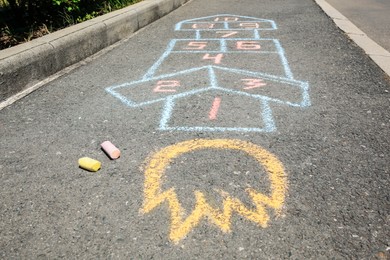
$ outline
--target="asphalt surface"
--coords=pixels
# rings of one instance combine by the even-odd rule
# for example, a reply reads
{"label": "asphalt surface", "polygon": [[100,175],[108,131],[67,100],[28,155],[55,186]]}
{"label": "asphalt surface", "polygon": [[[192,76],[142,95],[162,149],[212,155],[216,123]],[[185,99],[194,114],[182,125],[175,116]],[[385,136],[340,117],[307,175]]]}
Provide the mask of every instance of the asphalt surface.
{"label": "asphalt surface", "polygon": [[388,36],[388,32],[390,31],[390,20],[389,16],[390,10],[390,2],[386,0],[345,0],[341,1],[335,0],[328,0],[326,1],[339,11],[350,20],[372,39],[388,51],[390,51],[390,40]]}
{"label": "asphalt surface", "polygon": [[[265,259],[385,259],[389,257],[390,218],[389,173],[390,80],[365,54],[338,29],[312,0],[264,1],[247,0],[244,4],[231,0],[194,0],[135,34],[126,42],[104,55],[39,89],[0,112],[1,138],[0,163],[1,178],[0,231],[0,256],[5,259],[113,259],[233,259],[242,258]],[[97,172],[88,172],[78,167],[78,159],[85,156],[99,160],[103,167]],[[122,151],[120,159],[110,160],[100,148],[100,143],[108,139]],[[210,16],[214,17],[180,23],[186,20]]]}

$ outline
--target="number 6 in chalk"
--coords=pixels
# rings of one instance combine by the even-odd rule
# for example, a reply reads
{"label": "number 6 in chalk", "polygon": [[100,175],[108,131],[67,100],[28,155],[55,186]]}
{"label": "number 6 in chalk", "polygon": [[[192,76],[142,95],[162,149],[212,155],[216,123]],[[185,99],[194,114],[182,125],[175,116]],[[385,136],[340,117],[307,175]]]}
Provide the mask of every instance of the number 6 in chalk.
{"label": "number 6 in chalk", "polygon": [[101,167],[101,163],[98,161],[88,157],[82,157],[84,158],[80,158],[78,161],[80,167],[86,170],[94,172],[98,171]]}

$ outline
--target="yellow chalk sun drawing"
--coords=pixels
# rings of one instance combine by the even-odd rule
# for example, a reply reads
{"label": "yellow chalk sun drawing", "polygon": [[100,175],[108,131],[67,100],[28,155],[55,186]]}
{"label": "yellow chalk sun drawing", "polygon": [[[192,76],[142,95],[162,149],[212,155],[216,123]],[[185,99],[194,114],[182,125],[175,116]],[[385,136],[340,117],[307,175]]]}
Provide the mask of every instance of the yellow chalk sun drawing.
{"label": "yellow chalk sun drawing", "polygon": [[[164,202],[168,202],[171,218],[171,224],[169,237],[175,244],[186,236],[193,228],[197,226],[201,219],[205,218],[217,226],[224,232],[231,232],[231,217],[233,213],[240,215],[264,228],[266,227],[269,220],[269,216],[266,210],[266,206],[275,210],[275,214],[279,214],[284,202],[287,185],[287,177],[283,165],[273,154],[258,146],[249,142],[233,139],[196,139],[178,143],[164,148],[153,155],[147,160],[147,166],[145,171],[144,194],[144,202],[141,211],[145,215]],[[185,212],[173,187],[165,191],[161,191],[162,178],[168,165],[176,158],[183,154],[202,149],[227,149],[243,151],[254,158],[267,172],[271,187],[271,191],[269,196],[263,194],[251,188],[246,189],[255,207],[254,209],[248,209],[239,199],[232,197],[226,193],[223,200],[222,209],[214,208],[207,202],[204,194],[199,191],[194,191],[196,202],[193,211],[186,217]]]}

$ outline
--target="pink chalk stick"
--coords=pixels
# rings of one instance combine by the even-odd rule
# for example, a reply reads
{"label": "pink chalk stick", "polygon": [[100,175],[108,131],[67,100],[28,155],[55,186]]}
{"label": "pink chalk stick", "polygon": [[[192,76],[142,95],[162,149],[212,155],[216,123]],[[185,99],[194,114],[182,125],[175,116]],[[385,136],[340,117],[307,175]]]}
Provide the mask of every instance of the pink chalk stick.
{"label": "pink chalk stick", "polygon": [[102,148],[111,159],[116,159],[120,157],[120,150],[116,147],[109,141],[106,141],[101,144],[101,146]]}

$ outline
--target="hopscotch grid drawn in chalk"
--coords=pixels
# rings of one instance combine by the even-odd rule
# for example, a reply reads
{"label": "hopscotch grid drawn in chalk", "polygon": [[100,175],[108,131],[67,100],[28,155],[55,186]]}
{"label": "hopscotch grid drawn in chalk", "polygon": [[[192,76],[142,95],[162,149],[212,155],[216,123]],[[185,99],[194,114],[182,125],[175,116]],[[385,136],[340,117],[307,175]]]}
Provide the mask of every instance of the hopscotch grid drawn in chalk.
{"label": "hopscotch grid drawn in chalk", "polygon": [[195,39],[197,40],[201,39],[201,35],[199,30],[196,30],[195,35]]}
{"label": "hopscotch grid drawn in chalk", "polygon": [[[154,76],[154,75],[158,69],[170,54],[175,53],[222,53],[220,54],[235,53],[266,54],[278,54],[283,67],[285,76],[290,79],[294,79],[292,73],[286,58],[285,57],[284,51],[280,44],[278,40],[272,39],[258,39],[258,41],[272,41],[275,45],[276,51],[244,51],[240,50],[230,51],[222,46],[220,50],[216,51],[189,51],[191,50],[174,51],[175,46],[177,42],[182,41],[189,41],[191,40],[198,41],[198,39],[175,39],[170,41],[165,52],[163,54],[152,66],[143,77],[143,79],[148,79]],[[208,39],[211,41],[217,41],[221,42],[227,40],[215,39]],[[242,41],[249,40],[254,40],[249,38],[243,38]],[[239,41],[241,40],[234,39],[230,41]]]}
{"label": "hopscotch grid drawn in chalk", "polygon": [[254,39],[259,40],[257,39],[261,39],[261,38],[260,34],[258,30],[254,30],[253,34],[254,32]]}
{"label": "hopscotch grid drawn in chalk", "polygon": [[[228,39],[247,40],[274,40],[271,38],[261,38],[259,30],[255,30],[251,33],[252,37],[237,37],[235,36],[239,33],[238,32],[237,30],[230,30],[220,29],[222,30],[217,30],[216,34],[221,34],[220,37]],[[202,32],[204,32],[208,33],[211,32],[215,32],[215,30],[204,30],[201,32],[200,30],[196,30],[195,33],[195,38],[191,40],[216,40],[214,39],[216,38],[212,38],[205,36],[201,36],[204,35],[208,35]],[[242,35],[243,32],[248,32],[248,30],[240,30]],[[191,38],[187,38],[190,40],[192,39]],[[231,38],[226,38],[229,37]]]}
{"label": "hopscotch grid drawn in chalk", "polygon": [[[271,28],[266,28],[268,29],[262,28],[257,28],[260,30],[276,30],[277,28],[276,23],[272,20],[255,18],[255,17],[244,16],[240,16],[227,14],[221,14],[217,15],[209,16],[198,18],[190,19],[182,21],[177,24],[176,23],[175,29],[176,31],[181,30],[182,25],[186,23],[192,23],[195,21],[199,21],[211,18],[215,19],[219,17],[224,17],[228,18],[230,17],[239,18],[243,19],[244,18],[249,20],[242,20],[241,23],[248,22],[261,21],[259,22],[269,23],[271,26]],[[208,23],[213,21],[209,21],[207,22],[197,22],[200,23]],[[219,21],[215,21],[213,22],[217,22]]]}
{"label": "hopscotch grid drawn in chalk", "polygon": [[174,47],[175,43],[176,43],[176,39],[173,40],[172,39],[168,46],[166,50],[161,57],[157,60],[143,77],[143,79],[148,79],[153,76],[155,72],[161,64],[166,58],[170,53]]}
{"label": "hopscotch grid drawn in chalk", "polygon": [[[137,103],[120,94],[117,90],[121,88],[134,88],[138,87],[138,84],[162,79],[175,77],[192,73],[198,71],[199,71],[208,69],[211,85],[214,89],[218,89],[230,91],[233,93],[246,95],[255,98],[263,98],[266,100],[297,107],[304,107],[310,105],[308,93],[309,86],[307,82],[298,81],[286,78],[282,78],[262,73],[245,71],[244,70],[232,69],[211,65],[198,68],[195,68],[175,73],[168,74],[132,82],[133,83],[126,83],[108,88],[107,91],[111,94],[125,101],[126,104],[132,107],[138,107],[166,100],[166,98],[161,98],[145,102]],[[241,74],[244,76],[250,76],[260,78],[285,84],[299,88],[302,92],[302,101],[298,103],[293,103],[291,102],[260,95],[246,93],[246,92],[230,90],[220,86],[216,82],[215,69],[223,71],[230,72],[237,74]],[[183,97],[197,92],[198,90],[190,91],[179,94],[174,94],[167,96],[167,98],[171,96]],[[200,90],[207,90],[211,87],[201,88]]]}
{"label": "hopscotch grid drawn in chalk", "polygon": [[[270,38],[261,38],[261,30],[277,30],[276,24],[273,20],[260,19],[252,17],[224,14],[184,20],[175,25],[175,31],[190,31],[194,32],[194,38],[178,39],[173,39],[169,42],[165,51],[157,61],[150,67],[141,80],[136,81],[106,88],[106,91],[118,99],[128,107],[137,107],[149,105],[159,102],[165,102],[161,116],[159,130],[198,131],[272,132],[276,130],[275,124],[270,104],[276,104],[294,107],[305,107],[310,106],[309,89],[309,83],[295,80],[285,55],[285,52],[278,39]],[[264,127],[249,127],[241,126],[235,127],[213,126],[170,126],[169,123],[175,108],[175,104],[178,99],[210,92],[211,91],[219,91],[233,95],[250,97],[259,102],[259,116],[262,120]],[[284,75],[274,75],[275,71],[254,71],[250,69],[234,68],[224,66],[225,61],[231,54],[238,55],[277,55]],[[199,55],[199,66],[172,73],[165,73],[158,75],[157,71],[164,67],[168,57],[172,55],[196,55],[186,57],[192,59]],[[192,86],[182,86],[184,77],[192,77],[193,73],[200,72],[207,69],[208,83],[196,83]],[[134,91],[146,87],[145,84],[162,84],[154,88],[155,93],[145,100],[137,101],[134,97]],[[218,77],[233,77],[239,82],[241,78],[241,82],[247,87],[240,89],[218,82]],[[299,100],[290,100],[289,90],[299,94]],[[269,92],[267,86],[272,86],[276,95]],[[252,36],[245,34],[246,38],[239,35],[244,32],[251,32]],[[215,33],[216,38],[210,37],[210,33]],[[202,65],[202,63],[215,63],[211,65]],[[272,84],[284,84],[283,87]],[[284,95],[279,91],[288,91]],[[257,89],[250,93],[250,89]],[[261,91],[262,87],[268,90]],[[237,57],[232,55],[231,59]]]}
{"label": "hopscotch grid drawn in chalk", "polygon": [[[219,31],[223,31],[224,30],[228,31],[232,30],[239,31],[246,31],[245,29],[241,29],[231,28],[230,29],[218,28]],[[216,29],[212,30],[214,29],[197,29],[197,32],[198,30],[200,34],[203,31],[213,31]],[[192,29],[182,29],[179,31],[195,31]],[[274,30],[274,29],[258,28],[258,29],[255,30]]]}
{"label": "hopscotch grid drawn in chalk", "polygon": [[239,53],[256,54],[278,54],[278,52],[274,51],[226,51],[222,52],[221,50],[217,51],[173,51],[170,53]]}
{"label": "hopscotch grid drawn in chalk", "polygon": [[265,125],[263,128],[233,127],[214,127],[192,126],[187,126],[175,127],[169,126],[169,122],[171,118],[175,104],[175,100],[180,98],[189,96],[209,91],[213,91],[217,90],[228,93],[232,93],[238,95],[252,97],[253,95],[243,92],[235,91],[218,87],[210,87],[210,88],[194,91],[188,92],[173,96],[168,97],[165,103],[159,127],[160,130],[169,130],[192,131],[210,131],[214,132],[219,131],[249,132],[271,132],[276,129],[273,118],[272,113],[267,101],[264,97],[260,96],[254,97],[256,99],[259,101],[259,114],[263,117]]}
{"label": "hopscotch grid drawn in chalk", "polygon": [[280,42],[278,40],[274,39],[274,42],[279,54],[279,56],[284,68],[286,76],[291,79],[293,79],[294,78],[287,60],[285,56],[285,54],[284,50],[281,46]]}

